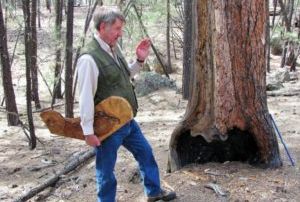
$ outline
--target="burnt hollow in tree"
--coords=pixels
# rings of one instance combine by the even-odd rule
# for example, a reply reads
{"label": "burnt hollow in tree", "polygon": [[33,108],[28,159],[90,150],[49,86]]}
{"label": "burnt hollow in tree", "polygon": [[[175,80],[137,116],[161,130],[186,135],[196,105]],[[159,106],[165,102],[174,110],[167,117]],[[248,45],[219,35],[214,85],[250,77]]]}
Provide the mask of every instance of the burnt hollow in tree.
{"label": "burnt hollow in tree", "polygon": [[213,140],[213,141],[209,143],[200,135],[193,138],[188,130],[179,136],[177,148],[178,159],[182,167],[183,166],[194,163],[201,164],[211,162],[218,162],[222,163],[228,161],[238,161],[245,162],[251,164],[258,164],[259,154],[257,145],[252,135],[246,131],[242,131],[238,129],[233,129],[228,132],[228,138],[224,141],[220,139]]}

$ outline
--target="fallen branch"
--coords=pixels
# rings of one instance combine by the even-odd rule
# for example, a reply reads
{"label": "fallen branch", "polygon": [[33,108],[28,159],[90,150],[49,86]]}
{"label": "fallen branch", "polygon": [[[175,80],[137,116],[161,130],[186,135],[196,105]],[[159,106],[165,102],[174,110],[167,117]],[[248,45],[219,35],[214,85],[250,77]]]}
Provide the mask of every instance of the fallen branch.
{"label": "fallen branch", "polygon": [[300,92],[293,92],[279,93],[272,92],[270,93],[267,92],[267,96],[275,97],[282,96],[286,97],[299,96],[300,94]]}
{"label": "fallen branch", "polygon": [[206,188],[208,188],[213,190],[217,195],[225,197],[223,196],[227,196],[227,193],[223,191],[221,187],[218,185],[214,183],[209,183],[203,186]]}
{"label": "fallen branch", "polygon": [[172,191],[176,191],[175,190],[169,183],[162,179],[161,182],[162,180],[163,186]]}
{"label": "fallen branch", "polygon": [[45,189],[50,186],[53,185],[59,181],[63,174],[64,175],[65,175],[77,168],[77,167],[91,158],[94,157],[95,153],[94,150],[87,150],[89,151],[82,152],[76,156],[72,158],[73,160],[68,163],[58,174],[50,178],[40,185],[32,189],[28,192],[14,201],[17,202],[22,202],[27,200],[31,198]]}

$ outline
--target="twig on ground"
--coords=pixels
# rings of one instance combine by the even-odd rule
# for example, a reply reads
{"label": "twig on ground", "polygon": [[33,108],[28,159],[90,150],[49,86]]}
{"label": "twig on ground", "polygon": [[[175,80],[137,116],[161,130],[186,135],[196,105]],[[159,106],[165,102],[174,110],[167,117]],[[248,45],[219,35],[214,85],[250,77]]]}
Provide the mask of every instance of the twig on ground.
{"label": "twig on ground", "polygon": [[62,170],[58,172],[58,174],[50,178],[40,185],[32,189],[25,194],[13,201],[18,202],[22,202],[27,200],[31,198],[42,191],[48,187],[53,185],[57,183],[61,178],[62,176],[67,174],[77,168],[78,166],[87,161],[91,158],[94,157],[95,153],[94,150],[90,150],[83,152],[79,153],[76,157],[72,157],[73,160],[66,165]]}

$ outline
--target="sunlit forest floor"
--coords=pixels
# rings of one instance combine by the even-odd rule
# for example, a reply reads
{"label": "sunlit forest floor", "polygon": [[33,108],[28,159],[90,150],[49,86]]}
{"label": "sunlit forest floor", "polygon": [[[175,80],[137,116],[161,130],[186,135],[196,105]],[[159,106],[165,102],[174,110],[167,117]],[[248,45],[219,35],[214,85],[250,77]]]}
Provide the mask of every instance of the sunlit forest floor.
{"label": "sunlit forest floor", "polygon": [[[174,189],[179,197],[175,201],[185,202],[214,201],[299,201],[300,179],[299,164],[292,168],[282,145],[279,141],[281,155],[283,162],[283,167],[275,170],[257,168],[239,162],[213,163],[201,165],[191,165],[179,171],[170,174],[166,172],[169,138],[174,128],[184,114],[187,102],[181,99],[181,95],[174,90],[162,89],[146,96],[138,98],[140,108],[137,119],[145,135],[152,145],[161,173],[162,185],[168,188]],[[29,150],[27,139],[20,127],[7,127],[5,114],[0,113],[0,201],[11,201],[46,180],[60,171],[71,157],[90,148],[82,141],[61,138],[50,134],[41,121],[38,113],[34,113],[36,134],[40,141],[35,150]],[[96,163],[92,160],[64,177],[53,187],[48,188],[29,201],[68,201],[73,202],[96,201],[96,185],[94,171]],[[290,151],[296,162],[300,161],[300,96],[281,96],[268,96],[268,104],[270,112],[274,115],[279,128]],[[129,201],[138,202],[143,200],[143,188],[139,181],[133,180],[137,165],[131,154],[123,148],[120,148],[115,172],[118,180],[117,200],[121,202]],[[19,51],[16,60],[19,64],[14,71],[14,78],[16,80],[17,98],[20,113],[25,113],[24,82],[21,86],[24,67],[24,61],[21,57],[23,53]],[[40,53],[40,58],[44,58],[43,71],[51,66],[54,58],[49,56],[51,44],[50,30],[44,29],[44,34],[40,40],[40,45],[44,47]],[[284,88],[276,92],[282,93],[287,92],[299,92],[300,86],[300,81],[296,80],[284,83]],[[50,97],[45,86],[41,83],[42,91],[41,98],[43,107],[50,106]],[[272,56],[271,63],[272,71],[279,71],[280,58]],[[212,190],[205,187],[210,183],[214,183],[220,188],[224,195],[217,194]],[[175,79],[180,88],[182,71],[180,68],[176,73],[171,74],[171,78]],[[63,106],[55,109],[64,113]],[[180,59],[173,61],[180,67]],[[74,113],[78,114],[78,105],[76,104]],[[47,78],[51,80],[53,74],[48,73]],[[81,14],[78,10],[77,17]]]}

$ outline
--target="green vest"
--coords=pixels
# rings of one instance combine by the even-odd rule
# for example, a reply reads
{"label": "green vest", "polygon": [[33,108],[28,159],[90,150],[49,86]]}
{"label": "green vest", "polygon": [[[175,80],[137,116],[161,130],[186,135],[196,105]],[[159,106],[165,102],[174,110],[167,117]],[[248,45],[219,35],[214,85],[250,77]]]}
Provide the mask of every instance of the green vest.
{"label": "green vest", "polygon": [[98,83],[96,93],[94,97],[94,101],[95,105],[110,96],[119,96],[125,98],[130,104],[132,108],[135,117],[137,112],[138,106],[137,101],[133,86],[130,80],[130,72],[127,63],[122,54],[120,50],[116,50],[119,64],[105,51],[101,47],[95,38],[86,45],[80,55],[87,54],[92,56],[99,70]]}

